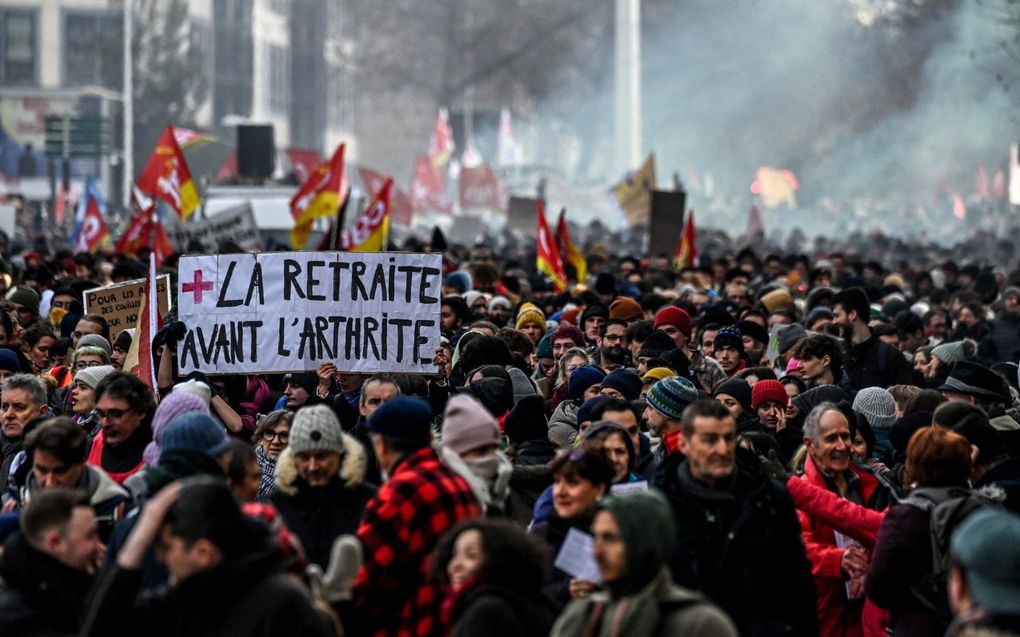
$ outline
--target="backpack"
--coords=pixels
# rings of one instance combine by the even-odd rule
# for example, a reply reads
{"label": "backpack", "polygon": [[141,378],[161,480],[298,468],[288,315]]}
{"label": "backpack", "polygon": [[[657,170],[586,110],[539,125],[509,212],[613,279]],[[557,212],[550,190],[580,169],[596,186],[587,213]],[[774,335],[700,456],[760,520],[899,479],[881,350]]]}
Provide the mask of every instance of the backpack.
{"label": "backpack", "polygon": [[931,561],[928,572],[920,585],[910,586],[910,594],[925,608],[930,611],[943,623],[948,626],[953,616],[948,604],[948,577],[951,565],[950,552],[950,540],[955,529],[975,511],[990,508],[1002,509],[1003,493],[994,489],[975,490],[961,487],[920,487],[911,492],[901,503],[916,507],[929,514],[929,531],[931,551]]}

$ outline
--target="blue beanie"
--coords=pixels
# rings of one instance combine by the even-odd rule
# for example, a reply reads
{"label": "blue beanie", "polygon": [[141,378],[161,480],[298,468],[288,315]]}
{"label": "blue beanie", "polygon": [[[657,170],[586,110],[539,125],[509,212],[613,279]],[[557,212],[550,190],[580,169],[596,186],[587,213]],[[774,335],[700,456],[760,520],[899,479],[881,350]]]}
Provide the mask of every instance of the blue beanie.
{"label": "blue beanie", "polygon": [[471,290],[473,285],[472,279],[469,273],[463,270],[458,270],[448,274],[446,278],[446,284],[456,289],[458,293],[462,295],[469,290]]}
{"label": "blue beanie", "polygon": [[646,395],[645,399],[647,404],[671,420],[680,421],[685,407],[698,399],[698,390],[689,379],[679,376],[671,376],[663,379],[654,384]]}
{"label": "blue beanie", "polygon": [[621,393],[627,400],[635,400],[639,397],[643,384],[641,378],[634,372],[628,369],[621,368],[615,370],[609,374],[603,379],[601,384],[603,388],[610,388],[615,389]]}
{"label": "blue beanie", "polygon": [[172,419],[167,425],[162,437],[160,458],[173,451],[196,451],[201,452],[211,458],[215,458],[229,449],[229,441],[222,425],[218,423],[207,413],[192,411],[180,415]]}
{"label": "blue beanie", "polygon": [[576,425],[578,429],[581,423],[591,419],[591,412],[611,399],[607,396],[596,396],[584,402],[578,409],[576,415]]}
{"label": "blue beanie", "polygon": [[0,370],[4,370],[17,373],[22,371],[20,362],[16,354],[12,350],[4,348],[0,348]]}
{"label": "blue beanie", "polygon": [[600,368],[592,366],[584,366],[573,371],[568,382],[568,399],[575,400],[579,398],[592,386],[601,382],[607,376]]}
{"label": "blue beanie", "polygon": [[432,410],[428,403],[422,399],[408,396],[399,396],[383,403],[372,415],[366,424],[366,430],[385,436],[403,439],[414,440],[421,439],[431,435]]}

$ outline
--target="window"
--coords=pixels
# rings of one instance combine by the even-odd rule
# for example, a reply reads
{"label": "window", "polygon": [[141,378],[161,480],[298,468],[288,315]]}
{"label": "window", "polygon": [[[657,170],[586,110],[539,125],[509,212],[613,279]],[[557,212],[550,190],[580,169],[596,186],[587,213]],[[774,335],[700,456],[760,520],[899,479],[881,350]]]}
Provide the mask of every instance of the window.
{"label": "window", "polygon": [[37,46],[36,13],[28,10],[0,10],[0,84],[37,84],[36,72]]}
{"label": "window", "polygon": [[[69,11],[64,14],[63,37],[63,85],[68,86],[96,85],[120,91],[122,81],[123,64],[122,53],[123,48],[122,15],[118,12],[97,12]],[[83,55],[82,51],[90,51],[90,55]]]}

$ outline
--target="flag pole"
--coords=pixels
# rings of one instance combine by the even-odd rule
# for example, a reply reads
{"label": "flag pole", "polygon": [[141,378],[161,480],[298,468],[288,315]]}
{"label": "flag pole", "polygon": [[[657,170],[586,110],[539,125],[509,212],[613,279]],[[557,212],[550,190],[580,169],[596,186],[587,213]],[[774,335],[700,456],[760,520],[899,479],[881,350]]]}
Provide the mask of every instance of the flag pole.
{"label": "flag pole", "polygon": [[338,240],[341,235],[341,229],[345,220],[346,209],[351,196],[351,188],[349,185],[343,201],[339,207],[335,218],[335,222],[331,230],[331,235],[329,245],[331,250],[339,250]]}

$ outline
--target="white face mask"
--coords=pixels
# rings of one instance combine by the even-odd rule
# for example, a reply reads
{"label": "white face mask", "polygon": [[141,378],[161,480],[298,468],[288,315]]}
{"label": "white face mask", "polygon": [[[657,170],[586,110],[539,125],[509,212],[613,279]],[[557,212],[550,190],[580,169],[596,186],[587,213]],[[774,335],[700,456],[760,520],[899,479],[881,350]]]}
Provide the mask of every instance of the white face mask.
{"label": "white face mask", "polygon": [[473,474],[490,484],[498,475],[500,464],[500,460],[498,456],[492,455],[464,461]]}

